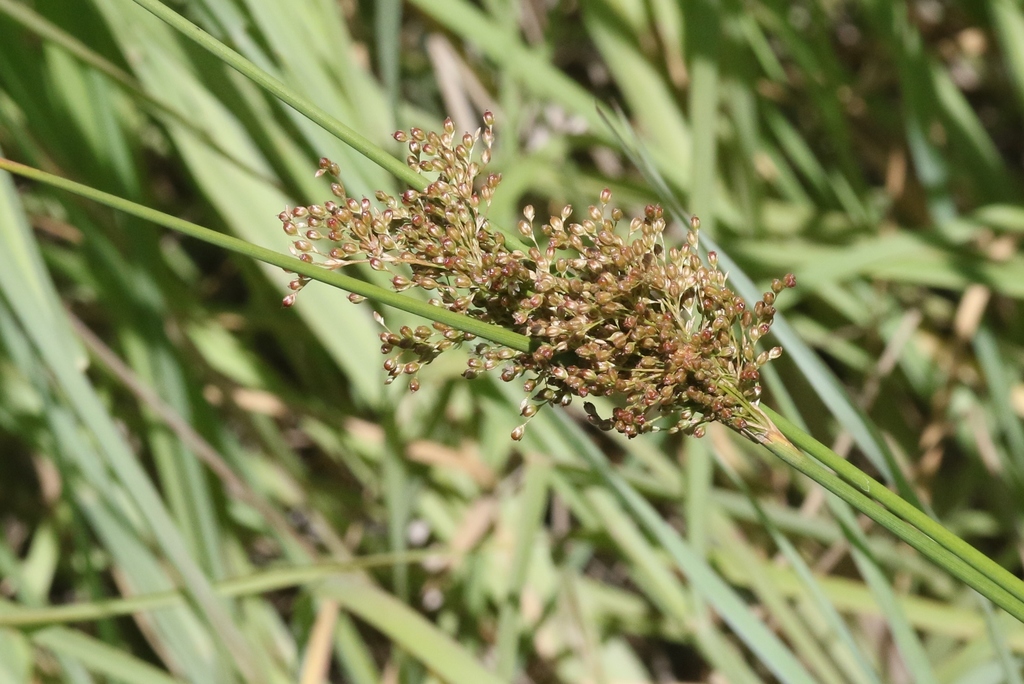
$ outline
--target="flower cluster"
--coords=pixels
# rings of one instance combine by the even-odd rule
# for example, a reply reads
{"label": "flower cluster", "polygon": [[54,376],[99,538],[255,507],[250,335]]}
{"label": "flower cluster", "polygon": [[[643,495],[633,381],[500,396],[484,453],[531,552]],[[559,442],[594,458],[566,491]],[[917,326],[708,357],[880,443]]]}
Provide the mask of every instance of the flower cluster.
{"label": "flower cluster", "polygon": [[[334,269],[361,262],[390,274],[395,291],[419,288],[431,293],[433,304],[529,336],[534,343],[530,353],[485,343],[471,345],[466,378],[500,366],[504,381],[525,377],[521,414],[528,420],[545,404],[569,405],[573,397],[608,397],[615,406],[610,416],[601,416],[591,403],[584,404],[589,418],[601,429],[618,431],[630,437],[661,429],[701,435],[705,423],[715,420],[747,433],[760,392],[759,367],[782,353],[780,348],[757,352],[756,344],[772,325],[776,295],[796,283],[792,275],[776,281],[751,309],[728,288],[713,251],[703,263],[698,253],[698,219],[692,219],[685,244],[667,248],[664,237],[666,223],[661,207],[652,204],[621,231],[622,211],[611,207],[609,190],[574,223],[570,205],[538,227],[534,208],[526,207],[516,236],[508,236],[490,224],[484,212],[501,180],[500,173],[480,177],[491,155],[493,117],[486,112],[483,129],[457,139],[450,119],[440,134],[414,129],[394,135],[409,146],[408,166],[435,179],[423,191],[407,190],[399,199],[378,191],[380,208],[367,199],[348,198],[339,182],[331,185],[339,200],[280,213],[285,233],[294,238],[291,251],[301,259]],[[446,350],[472,340],[474,336],[439,323],[381,333],[388,383],[405,374],[415,391],[419,369]],[[323,158],[318,174],[338,175],[338,166]],[[300,277],[289,284],[295,293],[309,281]],[[515,440],[523,437],[523,424],[512,433]],[[294,292],[285,298],[286,306],[294,302]],[[482,142],[479,164],[474,154]]]}

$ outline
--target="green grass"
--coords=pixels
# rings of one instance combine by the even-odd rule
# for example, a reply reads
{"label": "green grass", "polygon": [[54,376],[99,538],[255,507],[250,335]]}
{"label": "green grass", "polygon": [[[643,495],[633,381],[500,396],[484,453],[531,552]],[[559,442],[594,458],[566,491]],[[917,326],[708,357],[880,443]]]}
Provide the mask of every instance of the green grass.
{"label": "green grass", "polygon": [[[207,1],[170,6],[207,33],[220,59],[129,0],[0,1],[0,148],[2,155],[156,210],[126,214],[46,185],[0,174],[0,592],[0,681],[385,682],[651,682],[727,680],[731,682],[1021,682],[1022,624],[957,580],[960,576],[1014,611],[1024,493],[1024,316],[1022,162],[1024,8],[1010,0],[955,4],[590,2],[540,15],[537,3]],[[337,161],[350,195],[423,185],[403,164],[390,132],[413,125],[435,130],[446,114],[471,127],[485,108],[497,113],[496,169],[505,177],[490,215],[497,225],[514,226],[521,206],[588,205],[608,186],[629,215],[651,201],[698,214],[736,289],[751,301],[770,279],[791,270],[800,286],[783,294],[773,339],[787,350],[765,373],[766,403],[787,418],[786,434],[830,469],[795,451],[779,454],[843,496],[845,503],[761,448],[716,428],[700,441],[656,434],[628,441],[589,430],[577,409],[541,412],[520,443],[510,441],[522,393],[494,378],[463,381],[461,359],[441,359],[424,372],[418,394],[385,386],[373,310],[318,282],[305,288],[293,309],[280,308],[289,262],[277,212],[330,197],[327,184],[312,178],[321,155]],[[370,270],[322,279],[376,297],[390,325],[415,324],[433,307],[388,293],[386,281]],[[234,69],[249,61],[266,73],[255,83]],[[991,558],[975,557],[931,518]],[[851,463],[832,461],[801,428]]]}

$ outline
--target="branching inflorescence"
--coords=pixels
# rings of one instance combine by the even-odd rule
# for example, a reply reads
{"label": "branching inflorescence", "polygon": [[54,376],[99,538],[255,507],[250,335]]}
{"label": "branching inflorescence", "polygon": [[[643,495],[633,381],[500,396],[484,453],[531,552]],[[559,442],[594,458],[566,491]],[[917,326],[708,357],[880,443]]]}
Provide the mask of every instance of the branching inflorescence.
{"label": "branching inflorescence", "polygon": [[[781,354],[781,347],[759,352],[754,348],[773,323],[775,295],[796,284],[792,274],[776,281],[751,310],[728,286],[712,251],[704,264],[698,253],[698,220],[693,217],[684,245],[666,248],[662,207],[651,205],[620,234],[621,210],[609,207],[611,193],[606,189],[578,222],[572,222],[573,208],[567,206],[536,229],[534,208],[527,205],[517,229],[525,242],[508,238],[489,223],[485,212],[502,177],[493,173],[478,181],[491,155],[493,116],[486,112],[483,129],[456,139],[451,119],[440,134],[414,128],[394,135],[409,147],[408,166],[435,179],[424,191],[406,190],[399,199],[378,191],[379,208],[368,199],[348,198],[340,182],[331,183],[338,201],[287,210],[279,215],[286,233],[294,239],[290,251],[301,259],[334,270],[359,262],[389,273],[395,291],[419,288],[430,292],[432,304],[526,335],[535,341],[530,353],[486,343],[471,343],[466,378],[500,367],[502,381],[525,377],[521,414],[528,420],[545,404],[569,405],[573,397],[609,397],[616,408],[605,418],[588,401],[584,406],[592,422],[604,430],[616,430],[630,437],[662,429],[700,435],[706,422],[719,421],[741,432],[756,434],[760,366]],[[474,336],[440,323],[380,333],[388,383],[406,374],[411,391],[419,388],[418,370],[446,350],[474,340]],[[283,304],[290,306],[308,278],[293,279]],[[338,176],[338,165],[322,158],[318,175]],[[525,424],[514,429],[512,438],[521,439]],[[479,163],[473,156],[482,141]]]}

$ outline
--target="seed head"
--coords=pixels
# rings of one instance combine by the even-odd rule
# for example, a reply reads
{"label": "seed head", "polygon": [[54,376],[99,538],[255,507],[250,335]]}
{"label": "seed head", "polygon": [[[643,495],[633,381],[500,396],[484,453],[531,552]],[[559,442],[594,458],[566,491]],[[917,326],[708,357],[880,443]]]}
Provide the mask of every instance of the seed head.
{"label": "seed head", "polygon": [[[714,251],[704,263],[699,254],[699,219],[692,217],[684,244],[668,248],[664,235],[667,225],[661,206],[649,205],[622,230],[623,211],[611,206],[611,191],[601,191],[597,204],[577,213],[568,204],[540,226],[534,207],[526,206],[517,233],[528,245],[518,249],[488,222],[486,211],[501,181],[500,174],[483,175],[493,142],[493,115],[486,113],[483,128],[456,138],[450,119],[439,134],[418,129],[395,133],[395,140],[408,144],[408,166],[437,175],[424,191],[406,190],[399,198],[376,192],[382,210],[366,199],[347,198],[338,182],[331,187],[339,201],[284,211],[278,216],[292,241],[292,254],[334,270],[358,262],[389,274],[395,291],[419,288],[430,292],[433,304],[534,338],[530,353],[490,344],[471,345],[467,379],[501,366],[501,378],[508,383],[526,375],[521,415],[529,421],[543,405],[568,406],[575,397],[608,397],[615,408],[605,417],[588,400],[583,407],[594,426],[632,436],[660,430],[701,435],[707,422],[718,421],[747,434],[759,423],[752,407],[760,399],[759,367],[782,354],[780,347],[758,352],[756,342],[771,330],[777,295],[796,284],[791,274],[771,282],[771,289],[751,308],[728,288]],[[387,384],[405,374],[413,391],[419,387],[418,371],[443,353],[475,338],[441,323],[381,333]],[[308,278],[295,278],[284,304],[290,306]],[[338,165],[322,158],[318,175],[338,176]],[[525,423],[514,430],[513,439],[522,439]]]}

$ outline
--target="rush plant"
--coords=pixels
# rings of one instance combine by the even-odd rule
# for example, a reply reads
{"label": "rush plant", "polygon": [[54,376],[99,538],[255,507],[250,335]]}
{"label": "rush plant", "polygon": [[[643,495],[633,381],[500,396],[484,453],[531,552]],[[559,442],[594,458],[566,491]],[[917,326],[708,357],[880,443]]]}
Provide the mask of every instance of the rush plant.
{"label": "rush plant", "polygon": [[[1018,550],[1024,459],[1020,390],[1020,178],[1013,166],[1024,71],[1009,48],[1024,43],[1024,19],[1008,0],[966,14],[947,3],[837,5],[833,3],[517,3],[422,0],[371,3],[204,0],[179,10],[165,0],[0,0],[0,142],[3,152],[0,192],[0,423],[5,452],[0,480],[0,678],[5,681],[376,682],[644,681],[835,682],[1019,680],[1024,595]],[[617,122],[595,100],[623,105]]]}

